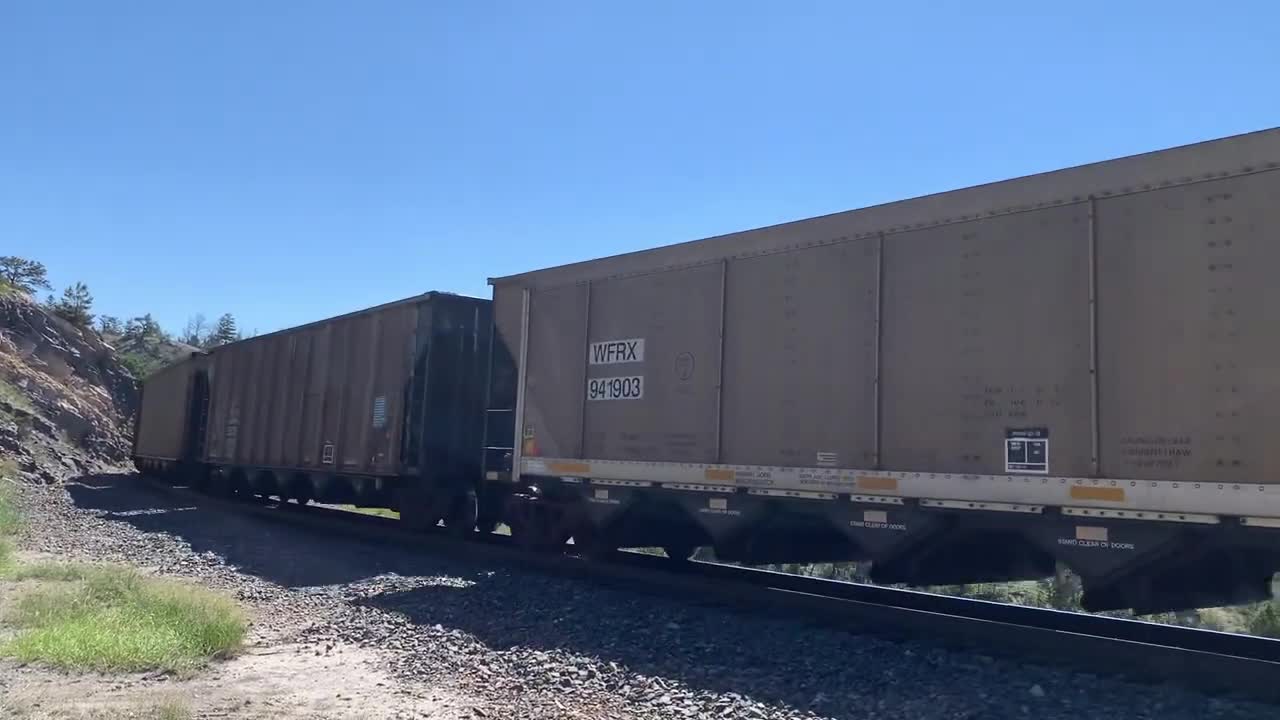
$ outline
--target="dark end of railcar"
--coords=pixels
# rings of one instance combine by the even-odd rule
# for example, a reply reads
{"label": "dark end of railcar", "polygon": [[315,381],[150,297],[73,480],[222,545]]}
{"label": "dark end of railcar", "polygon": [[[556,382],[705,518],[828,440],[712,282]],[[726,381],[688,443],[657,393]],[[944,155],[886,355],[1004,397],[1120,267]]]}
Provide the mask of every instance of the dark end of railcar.
{"label": "dark end of railcar", "polygon": [[407,474],[416,474],[430,481],[468,483],[479,477],[481,460],[479,451],[484,433],[483,415],[491,344],[491,304],[490,300],[434,293],[420,307],[413,351],[413,367],[406,390],[405,438],[402,447],[401,462]]}

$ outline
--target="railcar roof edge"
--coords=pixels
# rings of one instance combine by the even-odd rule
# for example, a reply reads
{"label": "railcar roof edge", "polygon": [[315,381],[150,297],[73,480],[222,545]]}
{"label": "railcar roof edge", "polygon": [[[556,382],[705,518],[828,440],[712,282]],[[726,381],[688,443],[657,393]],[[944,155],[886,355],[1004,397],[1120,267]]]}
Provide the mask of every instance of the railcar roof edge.
{"label": "railcar roof edge", "polygon": [[[850,233],[847,228],[831,228],[843,239],[900,232],[956,221],[1084,201],[1090,196],[1107,197],[1248,172],[1280,169],[1280,126],[1165,148],[837,212],[509,275],[487,278],[490,286],[518,284],[549,286],[698,263],[737,256],[786,250],[794,237],[769,237],[784,229],[794,231],[819,230],[833,224],[856,225]],[[906,222],[893,222],[894,214],[906,216]],[[819,243],[805,240],[801,246]]]}
{"label": "railcar roof edge", "polygon": [[308,328],[313,326],[381,311],[408,304],[439,298],[446,298],[477,301],[490,301],[485,297],[478,297],[456,293],[432,290],[416,295],[345,313],[324,318],[246,338],[204,350],[193,352],[192,355],[207,354],[218,352],[226,348]]}

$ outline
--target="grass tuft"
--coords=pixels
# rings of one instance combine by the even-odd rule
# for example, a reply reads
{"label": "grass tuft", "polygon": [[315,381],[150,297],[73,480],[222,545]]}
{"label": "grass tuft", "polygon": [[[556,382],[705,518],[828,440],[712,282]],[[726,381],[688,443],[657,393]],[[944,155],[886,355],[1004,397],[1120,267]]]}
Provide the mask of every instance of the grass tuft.
{"label": "grass tuft", "polygon": [[14,465],[11,459],[0,460],[0,574],[4,573],[14,565],[13,548],[7,537],[16,533],[20,526],[20,517],[13,499],[13,491],[7,480]]}
{"label": "grass tuft", "polygon": [[192,717],[192,714],[185,704],[177,701],[170,701],[155,706],[152,710],[152,716],[157,720],[187,720]]}
{"label": "grass tuft", "polygon": [[193,670],[209,658],[227,655],[240,646],[247,626],[242,613],[231,600],[190,585],[145,577],[129,567],[42,564],[20,567],[10,575],[18,579],[47,581],[19,595],[8,620],[20,630],[17,636],[0,647],[0,653],[24,662],[39,662],[62,668],[107,671],[135,671],[153,669],[180,671]]}

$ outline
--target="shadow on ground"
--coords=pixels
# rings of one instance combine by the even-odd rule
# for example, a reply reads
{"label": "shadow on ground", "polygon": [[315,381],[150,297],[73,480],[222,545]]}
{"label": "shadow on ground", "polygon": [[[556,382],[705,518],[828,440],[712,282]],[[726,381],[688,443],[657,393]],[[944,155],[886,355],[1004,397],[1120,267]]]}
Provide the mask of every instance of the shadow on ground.
{"label": "shadow on ground", "polygon": [[834,676],[861,665],[863,681],[894,683],[917,680],[912,664],[895,663],[892,671],[881,668],[884,644],[843,633],[806,628],[795,623],[686,604],[523,571],[491,561],[456,560],[369,541],[351,539],[241,514],[216,501],[203,505],[186,494],[173,495],[133,474],[84,476],[67,487],[76,505],[149,533],[167,533],[186,541],[197,552],[212,552],[241,571],[290,588],[340,585],[387,575],[459,578],[465,582],[435,583],[407,590],[391,589],[353,601],[403,615],[415,623],[463,630],[497,651],[519,646],[544,651],[559,649],[616,663],[646,675],[678,680],[700,690],[738,693],[766,702],[808,706],[820,692],[831,693]]}

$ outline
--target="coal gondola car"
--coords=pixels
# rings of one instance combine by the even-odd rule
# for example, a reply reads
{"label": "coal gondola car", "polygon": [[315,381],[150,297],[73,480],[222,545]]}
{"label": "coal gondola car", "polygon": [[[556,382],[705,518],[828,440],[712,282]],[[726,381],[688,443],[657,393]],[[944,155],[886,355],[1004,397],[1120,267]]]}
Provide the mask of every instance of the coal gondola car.
{"label": "coal gondola car", "polygon": [[452,528],[474,528],[479,510],[480,453],[491,340],[490,300],[433,292],[389,304],[225,345],[197,354],[148,378],[143,389],[143,409],[135,441],[135,462],[143,469],[172,475],[219,495],[258,494],[297,500],[400,509],[404,521],[423,527],[446,521]]}

